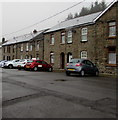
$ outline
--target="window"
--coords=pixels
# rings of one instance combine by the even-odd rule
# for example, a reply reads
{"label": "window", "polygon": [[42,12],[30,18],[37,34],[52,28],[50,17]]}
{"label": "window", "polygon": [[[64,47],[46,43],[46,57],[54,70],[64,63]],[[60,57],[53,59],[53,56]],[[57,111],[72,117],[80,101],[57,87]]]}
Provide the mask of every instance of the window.
{"label": "window", "polygon": [[16,46],[14,44],[13,46],[13,54],[15,51]]}
{"label": "window", "polygon": [[5,46],[5,53],[7,53],[7,46]]}
{"label": "window", "polygon": [[112,53],[109,53],[108,57],[109,55],[109,62],[108,60],[109,64],[116,64],[116,53],[110,52]]}
{"label": "window", "polygon": [[39,60],[39,54],[36,54],[36,59]]}
{"label": "window", "polygon": [[67,43],[72,43],[72,31],[70,30],[69,29],[67,39]]}
{"label": "window", "polygon": [[52,45],[54,45],[54,34],[51,34],[51,38],[50,43]]}
{"label": "window", "polygon": [[23,44],[21,44],[21,51],[23,51]]}
{"label": "window", "polygon": [[28,59],[29,59],[29,56],[27,54],[25,58]]}
{"label": "window", "polygon": [[65,42],[65,33],[63,31],[61,34],[61,43],[64,44]]}
{"label": "window", "polygon": [[72,53],[69,52],[67,55],[67,63],[69,63],[71,61],[72,57]]}
{"label": "window", "polygon": [[21,54],[20,59],[23,59],[23,56]]}
{"label": "window", "polygon": [[81,33],[82,36],[81,41],[87,41],[87,30],[88,32],[87,28],[82,28]]}
{"label": "window", "polygon": [[52,63],[53,65],[54,61],[54,53],[52,51],[50,54],[50,63]]}
{"label": "window", "polygon": [[91,66],[91,67],[94,66],[93,63],[87,60],[86,61],[86,65]]}
{"label": "window", "polygon": [[39,51],[39,41],[37,41],[36,44],[36,51]]}
{"label": "window", "polygon": [[5,53],[5,47],[3,47],[3,53]]}
{"label": "window", "polygon": [[109,37],[112,37],[116,36],[116,22],[109,22]]}
{"label": "window", "polygon": [[32,55],[31,56],[30,54],[29,59],[32,59]]}
{"label": "window", "polygon": [[47,64],[45,61],[42,61],[42,64],[48,65]]}
{"label": "window", "polygon": [[26,43],[26,51],[30,50],[29,49],[29,45],[30,44]]}
{"label": "window", "polygon": [[32,44],[30,42],[30,45],[29,50],[32,51]]}
{"label": "window", "polygon": [[87,51],[81,51],[81,59],[87,59]]}

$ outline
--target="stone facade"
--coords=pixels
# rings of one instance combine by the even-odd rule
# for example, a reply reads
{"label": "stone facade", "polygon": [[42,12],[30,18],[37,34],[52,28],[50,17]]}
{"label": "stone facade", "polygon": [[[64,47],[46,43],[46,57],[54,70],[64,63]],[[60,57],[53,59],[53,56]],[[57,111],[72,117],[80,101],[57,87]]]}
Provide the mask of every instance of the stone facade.
{"label": "stone facade", "polygon": [[[103,73],[116,74],[117,64],[110,63],[109,61],[110,57],[109,59],[109,53],[114,53],[117,57],[118,52],[116,52],[116,45],[117,35],[118,37],[117,32],[118,28],[117,24],[118,25],[117,21],[118,23],[118,17],[117,13],[118,9],[118,2],[111,7],[97,20],[95,25],[96,27],[96,39],[95,37],[96,43],[96,60],[100,70]],[[116,35],[112,36],[109,36],[109,24],[111,23],[115,23],[116,29]],[[116,63],[118,63],[117,60]]]}
{"label": "stone facade", "polygon": [[0,41],[0,60],[2,60],[2,43]]}
{"label": "stone facade", "polygon": [[[23,41],[21,38],[20,42],[18,42],[7,44],[3,44],[2,48],[3,54],[3,59],[6,60],[21,59],[29,58],[30,59],[34,58],[39,59],[43,59],[43,55],[44,57],[43,52],[44,51],[43,48],[44,50],[43,45],[44,47],[43,43],[44,45],[43,37],[43,33],[41,33],[39,34],[35,37],[31,39],[27,40],[29,41]],[[17,41],[17,38],[16,39]]]}
{"label": "stone facade", "polygon": [[[95,47],[95,40],[94,42],[95,33],[94,29],[95,25],[91,25],[87,26],[81,27],[71,29],[72,33],[72,43],[67,43],[67,35],[69,30],[70,32],[70,29],[62,30],[54,32],[47,34],[43,35],[45,36],[44,43],[44,59],[49,62],[50,62],[50,56],[52,51],[54,54],[54,63],[53,65],[55,69],[63,69],[65,68],[67,63],[69,60],[69,53],[71,54],[73,58],[80,58],[81,56],[81,52],[83,51],[87,51],[87,58],[93,61],[95,60],[94,55],[95,57],[94,45]],[[89,33],[87,37],[87,41],[82,42],[81,39],[81,32],[82,28],[86,28],[88,29],[88,33]],[[51,34],[55,34],[54,35],[55,40],[54,45],[51,45],[50,42],[50,38]],[[61,43],[60,40],[61,42],[61,33],[64,32],[65,34],[65,43]],[[64,63],[62,63],[63,61]],[[64,64],[64,66],[62,65]]]}
{"label": "stone facade", "polygon": [[[53,65],[54,69],[64,69],[66,66],[66,64],[69,60],[69,56],[67,55],[71,54],[71,57],[74,58],[80,58],[82,57],[81,54],[82,51],[86,51],[87,55],[85,55],[87,59],[91,60],[94,64],[95,63],[100,70],[101,74],[102,73],[116,74],[117,68],[117,64],[118,62],[114,60],[115,61],[111,61],[108,59],[112,59],[110,55],[114,55],[113,56],[115,60],[115,56],[117,56],[118,52],[116,52],[116,43],[118,26],[117,25],[118,15],[116,14],[118,10],[118,2],[116,2],[102,13],[102,15],[97,18],[95,22],[96,23],[86,25],[86,24],[81,25],[77,26],[74,26],[70,28],[66,28],[55,30],[45,33],[44,38],[44,59],[49,62]],[[112,23],[113,24],[114,23],[115,24],[116,34],[113,36],[109,36],[110,32],[109,33],[110,27],[108,26]],[[81,41],[82,37],[82,30],[83,28],[87,28],[87,41]],[[67,44],[68,36],[68,31],[71,30],[72,32],[72,43]],[[65,43],[60,43],[62,34],[64,31],[65,35]],[[50,44],[51,39],[53,34],[54,44]],[[53,52],[53,62],[51,62],[51,57]]]}

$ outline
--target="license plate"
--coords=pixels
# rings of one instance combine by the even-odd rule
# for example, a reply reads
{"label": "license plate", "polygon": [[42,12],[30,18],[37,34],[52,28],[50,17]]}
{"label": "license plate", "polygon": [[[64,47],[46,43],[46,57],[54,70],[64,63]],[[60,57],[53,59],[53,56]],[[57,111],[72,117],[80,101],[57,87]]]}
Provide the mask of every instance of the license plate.
{"label": "license plate", "polygon": [[69,69],[67,70],[74,71],[75,71],[75,69]]}
{"label": "license plate", "polygon": [[38,65],[38,67],[42,67],[42,65]]}
{"label": "license plate", "polygon": [[28,66],[26,66],[26,68],[31,68]]}

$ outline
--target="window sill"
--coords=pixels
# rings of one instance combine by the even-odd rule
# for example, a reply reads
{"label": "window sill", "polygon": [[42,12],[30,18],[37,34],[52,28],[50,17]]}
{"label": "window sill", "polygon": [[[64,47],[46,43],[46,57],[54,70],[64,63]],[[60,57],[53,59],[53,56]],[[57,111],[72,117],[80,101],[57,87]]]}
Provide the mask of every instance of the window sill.
{"label": "window sill", "polygon": [[79,41],[82,43],[89,42],[87,41]]}
{"label": "window sill", "polygon": [[108,39],[116,39],[116,36],[109,36]]}
{"label": "window sill", "polygon": [[64,45],[66,43],[60,43],[60,45]]}
{"label": "window sill", "polygon": [[72,44],[72,42],[68,43],[66,44]]}
{"label": "window sill", "polygon": [[110,67],[117,67],[118,65],[116,64],[108,64],[105,66]]}

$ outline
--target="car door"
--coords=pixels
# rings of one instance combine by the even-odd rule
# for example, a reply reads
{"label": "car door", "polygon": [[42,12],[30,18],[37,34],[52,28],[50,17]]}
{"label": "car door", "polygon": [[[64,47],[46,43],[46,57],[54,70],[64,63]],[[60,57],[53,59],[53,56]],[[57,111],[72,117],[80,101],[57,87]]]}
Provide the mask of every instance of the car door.
{"label": "car door", "polygon": [[18,62],[21,60],[16,60],[14,61],[13,62],[13,66],[16,67],[18,66]]}
{"label": "car door", "polygon": [[37,62],[36,60],[36,65],[40,71],[43,67],[42,62],[43,61],[38,60]]}
{"label": "car door", "polygon": [[45,61],[42,61],[43,70],[44,69],[48,69],[49,66],[48,65]]}
{"label": "car door", "polygon": [[91,74],[94,73],[94,65],[91,61],[87,60],[86,61],[87,71],[88,69],[87,73]]}

